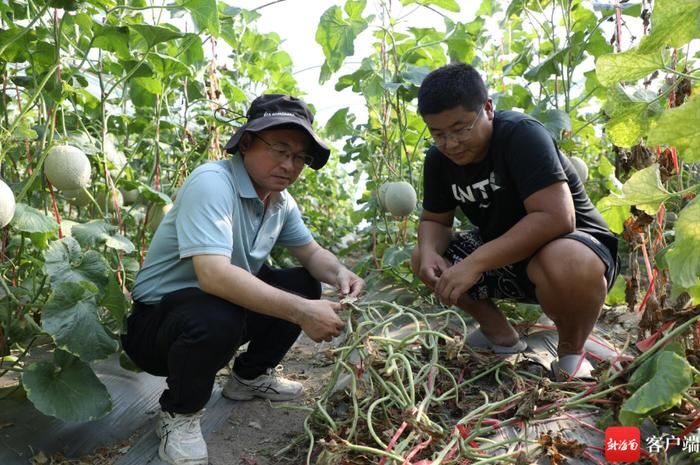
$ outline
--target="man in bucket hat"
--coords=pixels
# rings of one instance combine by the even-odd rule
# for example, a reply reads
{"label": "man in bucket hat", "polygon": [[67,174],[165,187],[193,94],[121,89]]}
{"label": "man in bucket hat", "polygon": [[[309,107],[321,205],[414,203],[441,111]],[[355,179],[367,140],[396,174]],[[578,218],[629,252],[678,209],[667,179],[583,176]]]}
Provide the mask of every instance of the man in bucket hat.
{"label": "man in bucket hat", "polygon": [[[325,165],[331,152],[312,130],[313,116],[304,102],[288,95],[268,94],[255,98],[247,114],[248,122],[238,130],[224,147],[233,157],[197,167],[181,186],[175,204],[157,229],[133,290],[134,304],[122,342],[125,351],[138,366],[151,374],[167,377],[167,388],[160,397],[161,411],[156,431],[161,440],[159,456],[172,465],[207,465],[208,457],[199,422],[212,390],[217,371],[224,367],[242,344],[249,343],[247,351],[235,360],[233,371],[222,392],[225,397],[241,401],[258,397],[274,400],[290,400],[302,394],[302,384],[282,378],[275,369],[303,330],[314,342],[327,341],[341,333],[344,323],[336,314],[341,304],[321,299],[321,281],[336,286],[343,296],[358,296],[364,285],[363,280],[343,266],[333,254],[318,245],[303,222],[295,201],[285,189],[297,179],[306,164],[317,170]],[[289,269],[270,269],[264,263],[274,245],[286,246],[303,266]]]}

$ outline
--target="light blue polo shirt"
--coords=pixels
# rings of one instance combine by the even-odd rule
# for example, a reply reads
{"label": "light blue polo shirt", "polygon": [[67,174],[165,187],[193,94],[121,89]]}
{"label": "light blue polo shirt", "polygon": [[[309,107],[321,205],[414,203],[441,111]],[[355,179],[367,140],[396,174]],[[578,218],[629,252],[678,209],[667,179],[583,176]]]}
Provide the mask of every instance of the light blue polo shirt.
{"label": "light blue polo shirt", "polygon": [[296,202],[286,190],[278,193],[272,192],[267,210],[257,194],[240,156],[236,154],[230,159],[207,163],[195,169],[180,188],[173,206],[162,221],[153,238],[142,269],[138,273],[132,294],[135,299],[148,304],[158,303],[165,294],[188,287],[199,287],[191,257],[197,255],[215,254],[228,256],[233,264],[254,274],[258,272],[276,244],[284,246],[301,246],[311,242],[314,238],[303,222]]}

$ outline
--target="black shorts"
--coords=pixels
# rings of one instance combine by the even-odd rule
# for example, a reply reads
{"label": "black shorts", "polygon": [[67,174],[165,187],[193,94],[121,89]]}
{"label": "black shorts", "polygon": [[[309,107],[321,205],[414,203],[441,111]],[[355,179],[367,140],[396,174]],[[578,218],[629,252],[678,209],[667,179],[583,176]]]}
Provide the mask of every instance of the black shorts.
{"label": "black shorts", "polygon": [[[531,258],[483,273],[481,280],[466,292],[472,300],[480,300],[489,298],[514,300],[525,303],[537,303],[534,284],[530,281],[527,275],[527,267]],[[576,240],[584,244],[596,253],[606,266],[605,275],[609,292],[612,287],[619,273],[620,262],[618,257],[614,257],[608,248],[593,236],[583,231],[576,230],[560,237]],[[454,264],[467,257],[484,243],[477,228],[458,233],[450,243],[444,255],[447,260]]]}

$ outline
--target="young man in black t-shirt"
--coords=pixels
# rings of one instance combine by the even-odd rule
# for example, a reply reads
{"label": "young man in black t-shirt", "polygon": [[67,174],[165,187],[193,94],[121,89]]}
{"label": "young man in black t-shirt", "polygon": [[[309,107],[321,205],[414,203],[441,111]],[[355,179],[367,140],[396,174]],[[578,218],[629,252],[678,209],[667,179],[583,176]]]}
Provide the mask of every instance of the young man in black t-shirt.
{"label": "young man in black t-shirt", "polygon": [[[418,109],[433,137],[434,145],[427,154],[424,166],[424,198],[417,246],[413,253],[412,268],[423,282],[437,293],[443,303],[456,305],[468,312],[479,322],[480,328],[467,336],[467,343],[499,353],[524,352],[526,345],[491,299],[512,299],[523,302],[539,303],[543,310],[555,323],[559,332],[558,359],[553,366],[557,378],[589,378],[592,367],[583,354],[583,347],[599,315],[606,296],[618,273],[617,240],[588,198],[581,180],[567,158],[561,154],[548,131],[534,118],[512,111],[496,111],[478,72],[468,64],[450,64],[430,73],[421,85],[418,98]],[[475,228],[464,232],[453,232],[454,212],[459,206]]]}

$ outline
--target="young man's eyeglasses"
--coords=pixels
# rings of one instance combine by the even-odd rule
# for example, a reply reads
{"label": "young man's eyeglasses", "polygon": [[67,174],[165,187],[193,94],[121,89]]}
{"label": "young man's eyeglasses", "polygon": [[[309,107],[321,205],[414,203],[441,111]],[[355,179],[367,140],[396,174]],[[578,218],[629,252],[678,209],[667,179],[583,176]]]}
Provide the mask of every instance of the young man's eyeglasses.
{"label": "young man's eyeglasses", "polygon": [[457,130],[453,132],[439,134],[432,136],[435,145],[439,147],[443,147],[447,145],[449,139],[453,139],[457,142],[465,142],[469,140],[472,134],[473,129],[480,118],[485,108],[485,103],[480,109],[473,121],[471,125]]}
{"label": "young man's eyeglasses", "polygon": [[287,146],[283,144],[273,143],[268,142],[259,135],[255,133],[250,134],[267,145],[269,153],[275,161],[282,162],[291,159],[293,163],[296,167],[301,167],[304,165],[310,165],[314,159],[312,155],[304,152],[294,152]]}

